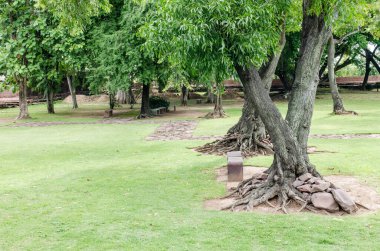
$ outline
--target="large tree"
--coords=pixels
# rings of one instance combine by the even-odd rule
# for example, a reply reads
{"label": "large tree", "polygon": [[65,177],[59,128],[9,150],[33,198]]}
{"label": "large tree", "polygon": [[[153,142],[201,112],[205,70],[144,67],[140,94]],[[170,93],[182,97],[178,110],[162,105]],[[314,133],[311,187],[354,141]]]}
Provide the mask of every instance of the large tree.
{"label": "large tree", "polygon": [[[288,7],[288,1],[200,1],[177,1],[165,2],[163,7],[165,11],[161,19],[155,21],[160,25],[160,33],[156,38],[170,48],[170,42],[180,49],[176,52],[171,51],[171,55],[175,54],[182,56],[181,52],[185,51],[187,55],[191,55],[195,65],[201,65],[205,70],[207,65],[212,65],[216,62],[225,64],[226,68],[233,66],[242,82],[247,100],[261,119],[273,143],[274,159],[272,166],[267,170],[268,176],[264,181],[258,182],[252,178],[241,183],[235,193],[241,198],[229,208],[243,206],[249,209],[277,196],[279,200],[279,206],[286,212],[286,206],[290,198],[305,206],[311,201],[293,186],[293,182],[301,175],[308,173],[313,176],[321,178],[314,165],[310,162],[307,151],[307,146],[316,92],[319,81],[319,69],[321,56],[331,31],[330,24],[335,12],[339,12],[341,5],[350,3],[343,1],[330,1],[304,0],[302,4],[303,19],[302,24],[300,52],[287,114],[285,119],[271,100],[263,81],[264,77],[260,75],[260,70],[266,62],[270,62],[270,55],[275,56],[281,31],[281,23]],[[188,4],[191,8],[185,18],[179,14],[183,8],[183,4]],[[149,33],[153,38],[157,32],[152,28]]]}

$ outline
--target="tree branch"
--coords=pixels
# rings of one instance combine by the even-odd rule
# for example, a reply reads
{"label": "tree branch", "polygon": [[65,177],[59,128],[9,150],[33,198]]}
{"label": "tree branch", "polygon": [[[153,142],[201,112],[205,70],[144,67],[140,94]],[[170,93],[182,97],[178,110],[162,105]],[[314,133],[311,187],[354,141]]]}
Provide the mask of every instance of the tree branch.
{"label": "tree branch", "polygon": [[274,74],[278,64],[279,59],[281,55],[282,51],[285,46],[286,42],[285,29],[285,22],[284,20],[282,27],[282,29],[278,46],[278,51],[276,51],[274,55],[273,55],[268,63],[260,69],[260,76],[263,81],[263,83],[271,83]]}

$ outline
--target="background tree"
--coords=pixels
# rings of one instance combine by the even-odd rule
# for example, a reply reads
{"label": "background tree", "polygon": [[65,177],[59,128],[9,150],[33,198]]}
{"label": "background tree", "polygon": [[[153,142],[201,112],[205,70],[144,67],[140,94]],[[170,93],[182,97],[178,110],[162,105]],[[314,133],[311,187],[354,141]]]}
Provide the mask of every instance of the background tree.
{"label": "background tree", "polygon": [[1,45],[0,48],[0,67],[6,74],[6,79],[5,81],[8,86],[15,86],[19,93],[19,107],[20,111],[17,119],[24,119],[29,118],[29,115],[27,102],[27,89],[30,77],[38,70],[38,58],[37,56],[39,48],[38,43],[38,38],[35,25],[38,15],[34,5],[34,1],[24,0],[26,1],[8,1],[2,0],[0,3],[0,23],[1,27],[0,32]]}

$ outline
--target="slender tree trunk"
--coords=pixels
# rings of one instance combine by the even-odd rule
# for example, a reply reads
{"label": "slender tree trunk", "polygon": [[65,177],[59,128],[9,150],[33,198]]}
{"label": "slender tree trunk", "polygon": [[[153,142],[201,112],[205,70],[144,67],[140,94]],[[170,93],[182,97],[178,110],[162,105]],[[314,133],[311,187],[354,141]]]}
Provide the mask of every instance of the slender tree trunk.
{"label": "slender tree trunk", "polygon": [[216,84],[216,88],[215,103],[213,111],[206,114],[205,118],[222,118],[226,116],[226,114],[223,108],[222,95],[222,89],[223,87],[221,83]]}
{"label": "slender tree trunk", "polygon": [[184,84],[181,89],[181,105],[183,106],[187,106],[188,104],[188,89]]}
{"label": "slender tree trunk", "polygon": [[328,62],[328,71],[329,83],[332,97],[333,101],[333,112],[336,114],[342,114],[346,113],[346,111],[344,107],[342,99],[340,96],[335,76],[335,67],[334,63],[335,55],[335,42],[333,37],[331,33],[331,35],[329,39]]}
{"label": "slender tree trunk", "polygon": [[214,102],[214,94],[212,90],[212,87],[209,87],[207,90],[207,99],[206,103],[213,104]]}
{"label": "slender tree trunk", "polygon": [[74,87],[72,83],[72,79],[68,74],[67,77],[67,81],[70,93],[72,100],[72,109],[77,109],[78,107],[78,105],[76,95],[76,90],[75,85]]}
{"label": "slender tree trunk", "polygon": [[366,49],[365,53],[366,57],[365,74],[364,79],[362,85],[362,89],[365,90],[367,89],[368,80],[371,69],[370,66],[370,57],[368,52]]}
{"label": "slender tree trunk", "polygon": [[136,100],[132,89],[132,85],[130,85],[128,89],[128,104],[132,105],[131,106],[132,109],[133,107],[133,105],[136,104]]}
{"label": "slender tree trunk", "polygon": [[46,92],[47,100],[47,110],[49,114],[53,114],[55,113],[54,108],[54,93],[53,88],[51,83],[49,83],[47,89],[47,94]]}
{"label": "slender tree trunk", "polygon": [[127,94],[126,92],[122,90],[118,90],[116,95],[116,99],[119,104],[126,104],[127,102]]}
{"label": "slender tree trunk", "polygon": [[212,113],[217,114],[217,117],[224,117],[225,115],[225,113],[223,109],[223,102],[222,95],[220,91],[219,90],[216,96],[216,101],[214,107],[214,112]]}
{"label": "slender tree trunk", "polygon": [[109,92],[109,106],[110,110],[113,110],[115,107],[115,100],[116,102],[115,98],[115,94],[113,92]]}
{"label": "slender tree trunk", "polygon": [[151,114],[149,102],[149,98],[150,84],[143,84],[142,99],[140,114],[138,117],[139,118],[146,118],[151,116]]}
{"label": "slender tree trunk", "polygon": [[27,95],[27,82],[26,78],[23,78],[19,80],[19,114],[17,118],[18,119],[26,119],[30,118],[28,110]]}

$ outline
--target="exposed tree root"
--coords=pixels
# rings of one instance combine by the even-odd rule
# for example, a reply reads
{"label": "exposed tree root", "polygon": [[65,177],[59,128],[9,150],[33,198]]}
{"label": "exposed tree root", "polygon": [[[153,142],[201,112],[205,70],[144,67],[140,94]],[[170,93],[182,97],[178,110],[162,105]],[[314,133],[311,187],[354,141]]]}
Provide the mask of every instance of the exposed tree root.
{"label": "exposed tree root", "polygon": [[206,114],[204,117],[204,118],[211,119],[222,118],[227,117],[227,115],[223,109],[219,110],[215,110]]}
{"label": "exposed tree root", "polygon": [[247,157],[259,155],[266,155],[273,154],[273,146],[269,138],[265,138],[260,140],[259,139],[255,139],[254,135],[245,135],[237,133],[229,133],[221,139],[206,144],[195,149],[197,151],[202,153],[218,155],[224,155],[228,152],[233,151],[241,151],[243,156]]}
{"label": "exposed tree root", "polygon": [[352,115],[356,116],[359,115],[357,112],[353,111],[348,111],[344,109],[342,110],[335,110],[334,113],[336,115]]}
{"label": "exposed tree root", "polygon": [[153,114],[140,114],[135,118],[138,119],[143,119],[152,118],[153,116]]}
{"label": "exposed tree root", "polygon": [[[277,211],[281,211],[286,214],[289,213],[288,209],[289,209],[288,205],[293,202],[299,205],[297,212],[300,212],[306,210],[316,213],[322,213],[327,215],[331,215],[327,210],[315,207],[312,203],[311,197],[312,193],[322,191],[306,192],[302,192],[292,184],[296,179],[280,179],[275,172],[270,172],[269,176],[265,179],[262,178],[267,176],[260,175],[252,177],[241,182],[233,191],[223,198],[236,198],[235,202],[224,208],[222,210],[240,211],[243,210],[252,211],[254,207],[258,206],[264,203],[273,208]],[[322,181],[320,177],[313,176],[309,176],[309,180],[318,179]],[[277,202],[275,206],[269,201],[277,197]],[[330,189],[335,189],[335,186],[331,184]],[[351,211],[347,212],[351,214]]]}

